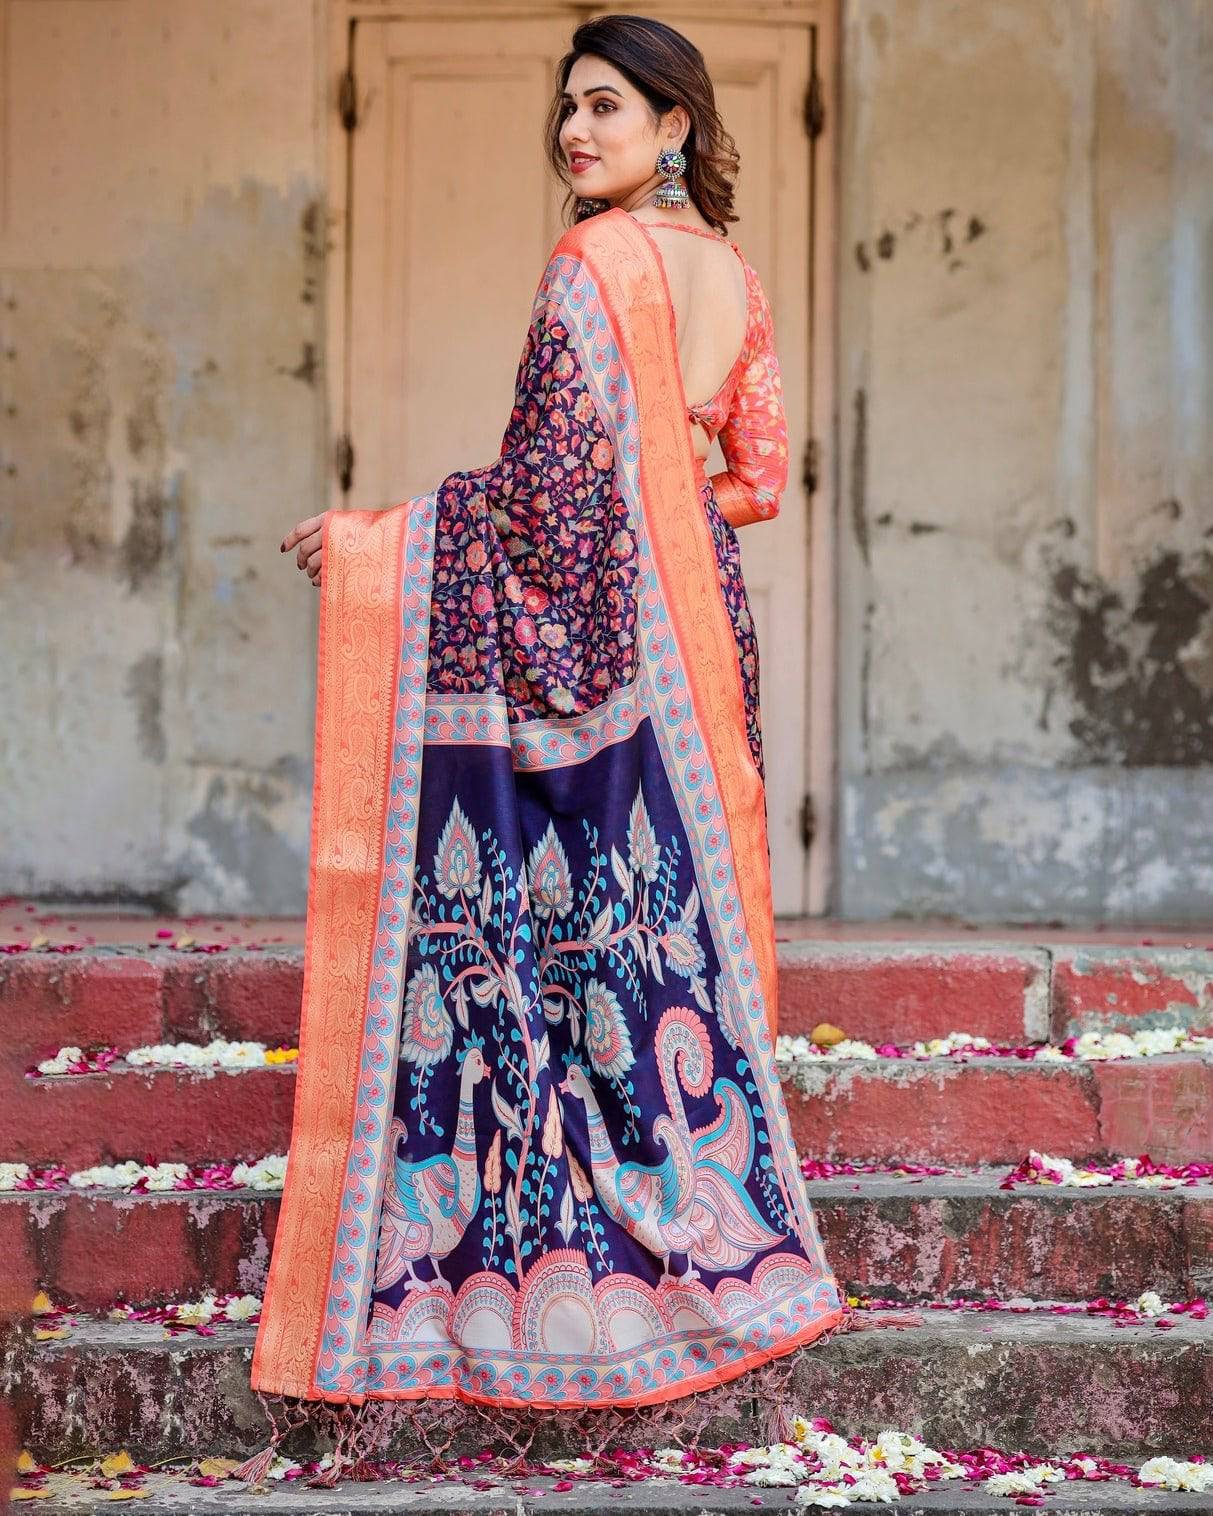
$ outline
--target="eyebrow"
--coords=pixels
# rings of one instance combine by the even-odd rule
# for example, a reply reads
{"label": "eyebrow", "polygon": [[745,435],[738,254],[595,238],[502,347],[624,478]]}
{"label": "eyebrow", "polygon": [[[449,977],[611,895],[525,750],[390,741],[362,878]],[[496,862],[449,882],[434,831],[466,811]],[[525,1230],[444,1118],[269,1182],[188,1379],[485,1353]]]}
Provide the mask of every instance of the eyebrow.
{"label": "eyebrow", "polygon": [[[582,92],[587,96],[598,91],[605,90],[615,94],[622,99],[621,92],[614,87],[609,85],[591,86]],[[570,99],[574,98],[572,94],[567,91],[563,91],[561,99]]]}

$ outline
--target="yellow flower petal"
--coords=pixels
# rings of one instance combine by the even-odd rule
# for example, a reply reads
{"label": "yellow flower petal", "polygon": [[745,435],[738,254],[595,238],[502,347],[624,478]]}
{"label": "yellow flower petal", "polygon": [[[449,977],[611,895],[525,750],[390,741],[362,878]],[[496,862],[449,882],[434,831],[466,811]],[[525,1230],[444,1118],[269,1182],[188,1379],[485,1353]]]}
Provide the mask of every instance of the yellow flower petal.
{"label": "yellow flower petal", "polygon": [[211,1456],[200,1460],[198,1467],[198,1475],[224,1478],[241,1465],[239,1460],[222,1457]]}
{"label": "yellow flower petal", "polygon": [[100,1461],[100,1471],[108,1478],[133,1471],[135,1465],[127,1450],[123,1450],[107,1455]]}

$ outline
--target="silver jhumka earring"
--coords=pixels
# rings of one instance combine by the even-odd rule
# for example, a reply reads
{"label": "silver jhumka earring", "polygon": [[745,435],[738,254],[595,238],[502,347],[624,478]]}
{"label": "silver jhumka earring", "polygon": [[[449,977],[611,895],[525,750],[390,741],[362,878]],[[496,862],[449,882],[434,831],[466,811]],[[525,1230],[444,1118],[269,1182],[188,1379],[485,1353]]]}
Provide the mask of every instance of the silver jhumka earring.
{"label": "silver jhumka earring", "polygon": [[684,209],[690,201],[685,183],[680,176],[685,173],[687,165],[686,156],[678,149],[663,149],[657,156],[656,164],[657,172],[667,177],[666,182],[659,186],[652,203],[655,207]]}

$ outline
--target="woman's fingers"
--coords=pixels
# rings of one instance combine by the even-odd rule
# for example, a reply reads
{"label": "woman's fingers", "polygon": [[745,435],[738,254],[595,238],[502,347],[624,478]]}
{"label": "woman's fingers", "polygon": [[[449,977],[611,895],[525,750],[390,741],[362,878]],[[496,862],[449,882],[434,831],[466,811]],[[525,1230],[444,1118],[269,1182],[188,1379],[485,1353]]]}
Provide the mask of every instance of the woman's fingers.
{"label": "woman's fingers", "polygon": [[300,522],[288,532],[281,545],[280,551],[287,552],[306,537],[318,532],[322,529],[325,513],[318,515]]}
{"label": "woman's fingers", "polygon": [[298,567],[304,569],[312,555],[321,550],[322,542],[322,534],[318,531],[310,534],[300,542],[296,555]]}

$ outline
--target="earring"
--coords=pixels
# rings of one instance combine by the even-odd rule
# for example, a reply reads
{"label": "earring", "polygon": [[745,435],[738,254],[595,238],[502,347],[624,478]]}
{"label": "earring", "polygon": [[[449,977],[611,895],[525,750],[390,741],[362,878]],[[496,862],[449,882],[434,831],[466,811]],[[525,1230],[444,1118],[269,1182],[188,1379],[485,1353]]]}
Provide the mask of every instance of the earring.
{"label": "earring", "polygon": [[690,200],[685,183],[679,176],[685,173],[687,162],[685,155],[679,149],[664,149],[657,155],[656,168],[658,173],[667,176],[666,182],[659,186],[652,205],[665,208],[685,208]]}

